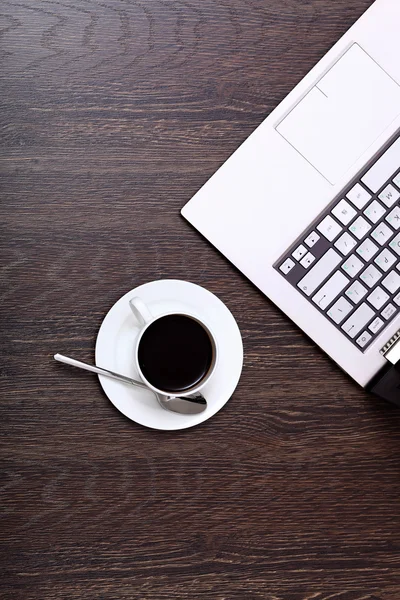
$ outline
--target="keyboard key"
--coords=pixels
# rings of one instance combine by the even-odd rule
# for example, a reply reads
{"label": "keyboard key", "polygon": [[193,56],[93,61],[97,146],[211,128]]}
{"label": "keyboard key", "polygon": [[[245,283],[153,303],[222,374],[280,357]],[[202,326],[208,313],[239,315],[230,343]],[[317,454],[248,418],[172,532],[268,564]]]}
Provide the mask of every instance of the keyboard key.
{"label": "keyboard key", "polygon": [[348,255],[357,244],[357,242],[348,232],[344,232],[337,240],[334,245],[344,256]]}
{"label": "keyboard key", "polygon": [[377,223],[380,219],[386,212],[385,208],[378,202],[375,199],[364,211],[364,213],[373,224]]}
{"label": "keyboard key", "polygon": [[368,322],[374,317],[375,313],[366,303],[363,303],[349,318],[342,326],[342,328],[350,337],[354,339],[355,337]]}
{"label": "keyboard key", "polygon": [[395,299],[393,299],[395,303],[399,306],[400,306],[400,293],[399,293],[393,298]]}
{"label": "keyboard key", "polygon": [[350,230],[359,240],[363,238],[368,232],[371,228],[371,227],[368,223],[364,218],[360,216],[353,223],[350,228]]}
{"label": "keyboard key", "polygon": [[368,302],[378,310],[389,300],[389,297],[383,289],[378,286],[379,287],[375,288],[367,298]]}
{"label": "keyboard key", "polygon": [[304,268],[308,268],[315,260],[315,256],[310,252],[308,252],[304,258],[300,261],[300,263]]}
{"label": "keyboard key", "polygon": [[337,324],[340,324],[353,308],[351,304],[342,296],[331,308],[327,313],[332,320]]}
{"label": "keyboard key", "polygon": [[377,283],[382,276],[381,272],[373,265],[372,264],[367,267],[367,268],[360,276],[361,280],[364,282],[371,288]]}
{"label": "keyboard key", "polygon": [[400,192],[393,187],[393,185],[389,184],[384,189],[379,195],[378,197],[386,206],[390,208],[400,197]]}
{"label": "keyboard key", "polygon": [[397,231],[400,227],[400,208],[397,206],[387,215],[386,219],[391,226]]}
{"label": "keyboard key", "polygon": [[331,247],[321,258],[300,281],[297,285],[307,296],[310,296],[325,279],[326,279],[342,260],[339,254],[334,250]]}
{"label": "keyboard key", "polygon": [[379,331],[384,324],[384,322],[378,317],[376,317],[372,323],[369,326],[370,331],[375,334],[376,333]]}
{"label": "keyboard key", "polygon": [[385,320],[389,320],[395,313],[396,315],[397,309],[392,305],[394,304],[389,303],[381,313],[381,314]]}
{"label": "keyboard key", "polygon": [[391,271],[382,281],[382,285],[392,294],[394,294],[399,289],[400,285],[400,276],[395,271]]}
{"label": "keyboard key", "polygon": [[333,241],[339,234],[342,230],[342,227],[328,214],[323,220],[317,227],[318,231],[324,235],[329,241]]}
{"label": "keyboard key", "polygon": [[356,341],[357,344],[362,348],[370,341],[372,337],[370,333],[366,331],[364,331]]}
{"label": "keyboard key", "polygon": [[361,210],[372,197],[358,182],[346,195],[349,200],[359,209]]}
{"label": "keyboard key", "polygon": [[390,243],[389,245],[399,256],[400,254],[400,233],[398,233],[395,237]]}
{"label": "keyboard key", "polygon": [[362,177],[362,181],[372,192],[376,193],[393,174],[399,169],[400,163],[400,139],[399,137],[373,165],[366,174]]}
{"label": "keyboard key", "polygon": [[339,271],[337,271],[321,288],[317,293],[312,299],[314,303],[318,305],[324,311],[331,303],[342,291],[346,287],[350,280]]}
{"label": "keyboard key", "polygon": [[293,258],[298,261],[302,258],[307,254],[307,250],[304,245],[300,245],[292,254]]}
{"label": "keyboard key", "polygon": [[393,230],[387,226],[384,222],[378,225],[378,227],[371,233],[371,237],[373,237],[381,246],[385,244],[391,238],[393,234]]}
{"label": "keyboard key", "polygon": [[305,240],[305,244],[310,248],[316,244],[316,243],[320,238],[320,237],[316,232],[312,232]]}
{"label": "keyboard key", "polygon": [[395,256],[386,248],[376,257],[374,262],[385,272],[387,272],[397,260]]}
{"label": "keyboard key", "polygon": [[400,171],[394,179],[393,178],[393,182],[399,189],[400,187]]}
{"label": "keyboard key", "polygon": [[364,263],[355,255],[353,254],[343,263],[342,268],[351,278],[355,277],[363,267]]}
{"label": "keyboard key", "polygon": [[284,274],[288,274],[295,265],[295,262],[289,258],[279,267]]}
{"label": "keyboard key", "polygon": [[379,249],[368,237],[359,247],[356,252],[367,262],[378,252]]}
{"label": "keyboard key", "polygon": [[355,281],[348,289],[345,293],[347,297],[351,299],[354,304],[358,304],[367,293],[367,289],[358,281]]}
{"label": "keyboard key", "polygon": [[357,212],[350,205],[346,200],[342,199],[335,207],[332,211],[332,214],[344,225],[348,225],[352,219],[356,216]]}

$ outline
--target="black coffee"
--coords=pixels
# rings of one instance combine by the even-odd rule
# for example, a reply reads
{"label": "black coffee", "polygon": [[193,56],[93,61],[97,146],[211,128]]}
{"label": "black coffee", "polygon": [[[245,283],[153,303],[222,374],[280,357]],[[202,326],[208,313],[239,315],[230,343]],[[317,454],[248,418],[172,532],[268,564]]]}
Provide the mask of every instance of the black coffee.
{"label": "black coffee", "polygon": [[182,392],[198,384],[207,374],[213,362],[213,344],[207,332],[199,322],[187,316],[178,314],[162,317],[153,322],[145,331],[140,341],[138,351],[138,360],[140,368],[147,381],[157,388],[172,393]]}

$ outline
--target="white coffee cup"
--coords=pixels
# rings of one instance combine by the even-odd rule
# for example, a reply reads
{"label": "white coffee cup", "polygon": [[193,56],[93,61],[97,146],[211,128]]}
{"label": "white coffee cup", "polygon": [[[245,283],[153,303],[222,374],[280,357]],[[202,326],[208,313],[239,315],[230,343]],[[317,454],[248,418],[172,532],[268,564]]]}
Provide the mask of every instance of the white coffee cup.
{"label": "white coffee cup", "polygon": [[[156,316],[152,315],[149,309],[140,297],[135,297],[129,300],[130,307],[138,322],[140,329],[135,345],[134,358],[135,364],[140,377],[145,384],[152,390],[157,393],[164,395],[171,395],[175,394],[181,396],[193,394],[200,391],[211,379],[215,371],[218,360],[218,348],[216,339],[208,324],[199,315],[181,310],[164,312]],[[202,329],[209,338],[211,357],[210,364],[206,372],[198,381],[181,389],[163,389],[155,385],[147,378],[142,369],[139,358],[141,344],[144,335],[155,322],[165,318],[166,317],[185,317],[201,326]],[[179,369],[180,365],[176,363],[176,369],[177,377],[179,377]],[[196,330],[200,331],[197,326]]]}

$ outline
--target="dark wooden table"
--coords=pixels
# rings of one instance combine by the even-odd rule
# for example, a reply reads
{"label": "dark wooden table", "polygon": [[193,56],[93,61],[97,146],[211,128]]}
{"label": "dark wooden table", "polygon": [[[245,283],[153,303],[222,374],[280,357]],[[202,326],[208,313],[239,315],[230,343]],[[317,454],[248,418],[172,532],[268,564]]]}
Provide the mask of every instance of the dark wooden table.
{"label": "dark wooden table", "polygon": [[[1,242],[2,524],[2,600],[400,600],[400,411],[362,391],[178,214],[184,204],[372,2],[368,0],[68,0],[3,0],[0,7],[2,156]],[[210,289],[228,305],[238,321],[244,340],[245,358],[242,379],[230,403],[214,418],[195,429],[168,433],[144,429],[122,416],[103,395],[96,377],[55,364],[51,356],[58,351],[92,362],[97,331],[107,310],[123,293],[147,281],[163,278],[187,279]]]}

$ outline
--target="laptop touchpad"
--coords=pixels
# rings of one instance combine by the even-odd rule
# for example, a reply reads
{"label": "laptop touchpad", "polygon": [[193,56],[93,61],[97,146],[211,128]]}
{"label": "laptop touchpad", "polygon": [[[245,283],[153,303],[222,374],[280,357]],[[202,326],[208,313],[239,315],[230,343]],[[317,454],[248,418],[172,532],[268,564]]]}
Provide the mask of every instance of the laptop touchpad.
{"label": "laptop touchpad", "polygon": [[275,129],[333,185],[340,178],[397,116],[400,112],[400,87],[359,45],[353,44],[349,50],[341,57],[327,73],[294,108]]}

